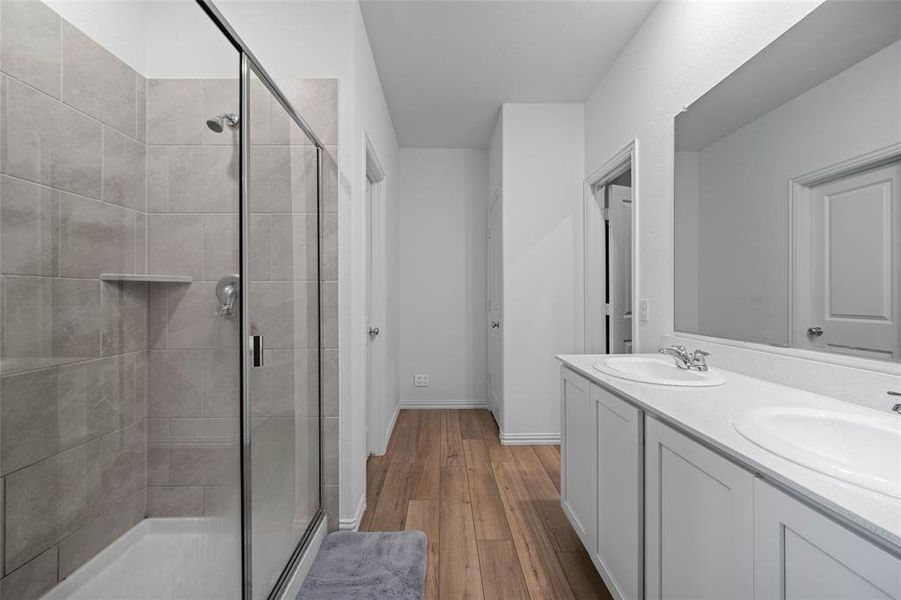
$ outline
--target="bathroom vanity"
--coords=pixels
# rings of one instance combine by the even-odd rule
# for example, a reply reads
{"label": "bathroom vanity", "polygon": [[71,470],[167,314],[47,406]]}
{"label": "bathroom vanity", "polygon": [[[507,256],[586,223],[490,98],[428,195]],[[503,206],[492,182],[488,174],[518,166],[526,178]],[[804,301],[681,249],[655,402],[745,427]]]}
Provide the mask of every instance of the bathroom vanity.
{"label": "bathroom vanity", "polygon": [[[727,371],[710,369],[712,385],[643,383],[640,376],[614,375],[600,355],[561,356],[561,505],[615,599],[703,598],[901,598],[901,458],[895,436],[901,432],[901,417]],[[860,472],[856,485],[774,453],[776,440],[755,437],[742,416],[770,415],[790,410],[789,446],[816,448],[825,434]],[[875,423],[873,431],[886,436],[861,445],[859,431],[843,431],[841,423],[821,420],[847,416],[847,423]],[[635,360],[657,363],[640,367],[651,379],[679,369],[666,357],[638,355]],[[893,456],[870,452],[884,442]],[[840,476],[853,480],[852,468]]]}

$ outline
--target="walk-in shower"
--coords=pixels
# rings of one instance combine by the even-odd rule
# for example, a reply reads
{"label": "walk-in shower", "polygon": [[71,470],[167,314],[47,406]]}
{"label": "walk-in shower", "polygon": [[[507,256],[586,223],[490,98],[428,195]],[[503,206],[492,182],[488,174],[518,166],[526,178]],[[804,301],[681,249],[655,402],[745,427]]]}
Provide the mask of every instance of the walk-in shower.
{"label": "walk-in shower", "polygon": [[335,344],[320,315],[336,313],[335,268],[336,248],[323,253],[323,220],[334,228],[334,184],[334,169],[324,145],[295,106],[337,119],[337,102],[322,106],[322,88],[338,89],[333,80],[273,80],[214,6],[206,1],[143,2],[140,11],[119,11],[104,1],[0,0],[0,484],[0,594],[5,599],[274,599],[324,514],[321,458],[322,388],[336,394]]}

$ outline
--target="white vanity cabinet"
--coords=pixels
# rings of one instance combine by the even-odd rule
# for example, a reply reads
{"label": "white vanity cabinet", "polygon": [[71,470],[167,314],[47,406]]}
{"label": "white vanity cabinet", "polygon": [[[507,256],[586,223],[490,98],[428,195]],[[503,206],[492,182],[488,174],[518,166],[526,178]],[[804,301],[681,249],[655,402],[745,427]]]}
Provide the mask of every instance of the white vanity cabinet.
{"label": "white vanity cabinet", "polygon": [[751,599],[754,595],[754,507],[753,502],[754,478],[752,474],[666,425],[650,417],[645,418],[645,548],[646,598],[650,600],[675,598],[710,599]]}
{"label": "white vanity cabinet", "polygon": [[901,560],[799,501],[758,478],[754,483],[755,525],[754,554],[756,598],[760,600],[853,599],[901,599]]}
{"label": "white vanity cabinet", "polygon": [[597,474],[596,463],[597,433],[595,425],[597,408],[590,395],[590,381],[563,367],[561,381],[561,501],[564,510],[586,549],[591,554],[595,551],[597,508]]}
{"label": "white vanity cabinet", "polygon": [[642,436],[642,411],[596,385],[591,385],[591,397],[597,408],[597,537],[594,560],[615,599],[639,600],[642,596],[641,568],[642,560]]}

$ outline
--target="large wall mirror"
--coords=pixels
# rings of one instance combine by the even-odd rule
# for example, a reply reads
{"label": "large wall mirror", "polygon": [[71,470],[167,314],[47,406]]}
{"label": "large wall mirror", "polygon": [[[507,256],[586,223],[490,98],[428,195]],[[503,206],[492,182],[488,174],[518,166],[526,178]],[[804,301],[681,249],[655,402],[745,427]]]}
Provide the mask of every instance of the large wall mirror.
{"label": "large wall mirror", "polygon": [[901,2],[827,1],[675,118],[675,327],[676,331],[784,347],[794,347],[886,360],[901,361]]}

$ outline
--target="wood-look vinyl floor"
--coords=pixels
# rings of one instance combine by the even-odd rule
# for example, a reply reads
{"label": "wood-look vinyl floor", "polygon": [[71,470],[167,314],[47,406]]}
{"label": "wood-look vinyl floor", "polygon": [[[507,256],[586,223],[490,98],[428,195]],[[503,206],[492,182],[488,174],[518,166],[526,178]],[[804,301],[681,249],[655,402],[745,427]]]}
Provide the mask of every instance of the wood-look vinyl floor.
{"label": "wood-look vinyl floor", "polygon": [[500,446],[496,422],[487,410],[402,410],[399,415],[385,456],[370,456],[367,467],[367,507],[360,529],[366,531],[422,530],[428,535],[427,600],[494,599],[611,599],[609,593],[560,508],[560,455],[558,446]]}

